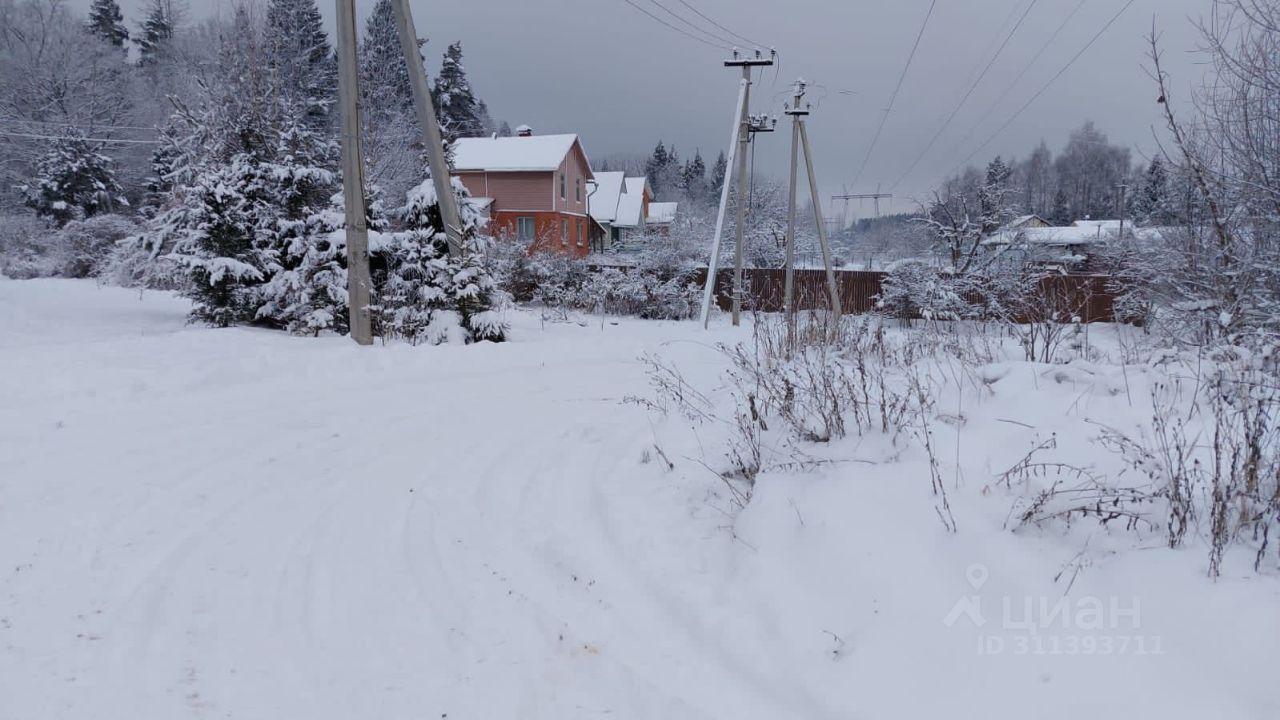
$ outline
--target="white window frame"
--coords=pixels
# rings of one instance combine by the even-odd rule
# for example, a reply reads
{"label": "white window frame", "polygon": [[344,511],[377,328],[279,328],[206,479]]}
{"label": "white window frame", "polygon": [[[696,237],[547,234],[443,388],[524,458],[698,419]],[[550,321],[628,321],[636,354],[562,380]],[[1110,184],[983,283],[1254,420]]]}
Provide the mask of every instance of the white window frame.
{"label": "white window frame", "polygon": [[[532,216],[519,216],[516,220],[516,226],[517,240],[523,241],[526,240],[534,240],[536,236],[536,218]],[[523,231],[527,228],[528,232]]]}

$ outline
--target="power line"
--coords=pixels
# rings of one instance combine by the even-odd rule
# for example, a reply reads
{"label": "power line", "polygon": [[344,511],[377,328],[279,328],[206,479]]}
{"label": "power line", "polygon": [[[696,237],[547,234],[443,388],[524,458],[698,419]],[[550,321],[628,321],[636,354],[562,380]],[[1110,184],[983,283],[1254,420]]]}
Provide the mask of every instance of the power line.
{"label": "power line", "polygon": [[717,42],[713,42],[693,34],[681,28],[666,21],[642,7],[632,0],[621,0],[624,2],[659,23],[689,38],[706,45],[719,49],[726,50],[731,49],[731,44],[721,44]]}
{"label": "power line", "polygon": [[0,131],[0,135],[33,139],[52,140],[75,140],[108,144],[164,144],[160,141],[150,140],[118,139],[96,138],[73,136],[61,136],[14,132],[6,131]]}
{"label": "power line", "polygon": [[1088,0],[1081,0],[1056,29],[1047,42],[1041,45],[1040,49],[1024,67],[1018,75],[1005,89],[994,102],[988,104],[986,112],[982,116],[956,145],[960,146],[964,145],[984,122],[988,119],[998,106],[1002,103],[1021,81],[1027,73],[1039,60],[1060,35],[1065,28],[1084,6]]}
{"label": "power line", "polygon": [[705,21],[743,42],[756,47],[765,47],[765,45],[749,39],[731,30],[717,22],[700,11],[694,6],[685,0],[677,0],[683,5]]}
{"label": "power line", "polygon": [[728,46],[732,46],[733,42],[725,37],[720,36],[706,28],[699,26],[688,18],[656,0],[648,0],[665,13],[685,24],[694,32],[698,32],[716,42],[727,42]]}
{"label": "power line", "polygon": [[951,123],[993,66],[1039,0],[1032,0],[1022,14],[978,77],[954,108],[942,125],[907,169],[893,184],[890,188],[890,192],[896,189],[917,166],[932,148]]}
{"label": "power line", "polygon": [[880,137],[898,96],[921,42],[922,38],[932,14],[937,4],[937,0],[932,0],[896,86],[884,111],[878,126],[854,179],[853,185],[857,185],[867,165]]}
{"label": "power line", "polygon": [[954,171],[964,166],[975,156],[984,149],[1016,120],[1029,107],[1038,99],[1090,49],[1103,34],[1133,5],[1136,0],[1129,0],[1082,48],[997,130],[955,167]]}

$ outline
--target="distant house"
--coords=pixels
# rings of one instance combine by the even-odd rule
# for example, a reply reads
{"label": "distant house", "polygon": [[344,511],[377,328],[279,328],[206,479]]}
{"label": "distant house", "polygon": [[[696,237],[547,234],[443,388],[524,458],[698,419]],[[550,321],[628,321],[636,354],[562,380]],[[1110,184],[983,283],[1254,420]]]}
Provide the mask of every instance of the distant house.
{"label": "distant house", "polygon": [[670,226],[675,220],[678,210],[678,202],[651,202],[646,217],[646,225],[651,232],[655,231],[663,235],[669,234]]}
{"label": "distant house", "polygon": [[[1066,227],[1050,226],[1034,216],[1026,216],[1032,219],[1015,226],[1016,220],[988,236],[981,245],[989,252],[997,253],[1002,261],[1019,266],[1029,263],[1060,270],[1087,270],[1091,256],[1095,255],[1101,247],[1120,236],[1120,220],[1083,220]],[[1126,236],[1130,232],[1126,226]]]}
{"label": "distant house", "polygon": [[588,212],[588,185],[595,178],[577,135],[571,134],[537,136],[526,126],[521,126],[516,137],[462,138],[453,143],[455,173],[472,195],[488,208],[491,233],[497,237],[531,242],[533,249],[557,251],[580,257],[588,254],[593,222]]}
{"label": "distant house", "polygon": [[652,188],[645,177],[626,177],[624,172],[601,172],[595,174],[596,186],[590,197],[590,214],[599,226],[598,250],[616,250],[624,248],[627,243],[643,236],[646,230],[646,219],[649,215],[653,196]]}
{"label": "distant house", "polygon": [[1033,214],[1018,217],[1012,220],[1003,226],[1000,230],[1018,230],[1026,228],[1040,228],[1051,227],[1050,223],[1037,215]]}

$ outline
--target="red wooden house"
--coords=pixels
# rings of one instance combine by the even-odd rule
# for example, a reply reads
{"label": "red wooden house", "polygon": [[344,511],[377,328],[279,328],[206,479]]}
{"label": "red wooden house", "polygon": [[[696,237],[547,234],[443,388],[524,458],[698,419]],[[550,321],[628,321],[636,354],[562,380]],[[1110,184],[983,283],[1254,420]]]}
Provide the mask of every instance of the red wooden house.
{"label": "red wooden house", "polygon": [[453,146],[455,173],[473,196],[489,206],[491,232],[494,236],[533,242],[531,250],[548,250],[564,252],[580,258],[590,252],[592,219],[588,213],[588,184],[594,176],[577,135],[571,134],[536,136],[524,127],[516,137],[458,139]]}

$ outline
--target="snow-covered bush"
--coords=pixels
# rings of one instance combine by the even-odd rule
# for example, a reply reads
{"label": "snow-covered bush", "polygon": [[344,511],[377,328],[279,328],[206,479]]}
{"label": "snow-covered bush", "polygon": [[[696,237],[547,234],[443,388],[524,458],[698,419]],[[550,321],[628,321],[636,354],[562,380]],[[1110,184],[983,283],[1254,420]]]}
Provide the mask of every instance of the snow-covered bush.
{"label": "snow-covered bush", "polygon": [[1280,528],[1280,387],[1275,384],[1278,367],[1275,345],[1258,352],[1225,346],[1206,352],[1188,352],[1185,358],[1172,360],[1169,376],[1152,387],[1150,433],[1132,434],[1106,425],[1094,442],[1120,457],[1134,472],[1110,477],[1084,467],[1040,460],[1034,455],[1057,444],[1041,445],[1000,476],[1007,485],[1017,484],[1031,490],[1015,501],[1011,517],[1016,527],[1087,522],[1158,534],[1171,549],[1184,545],[1188,537],[1199,535],[1209,550],[1209,575],[1218,577],[1225,555],[1233,545],[1253,551],[1256,571],[1273,547],[1273,533]]}
{"label": "snow-covered bush", "polygon": [[23,279],[56,275],[62,260],[53,241],[54,234],[46,222],[30,215],[0,216],[0,272],[11,279]]}
{"label": "snow-covered bush", "polygon": [[[717,348],[731,363],[725,378],[729,401],[723,402],[688,384],[679,369],[650,356],[650,377],[658,398],[651,405],[663,410],[676,409],[693,422],[726,426],[732,429],[724,447],[727,468],[722,473],[740,505],[749,501],[756,475],[773,470],[794,470],[823,464],[818,446],[852,435],[883,435],[894,445],[916,441],[932,459],[934,453],[929,433],[938,384],[959,376],[930,372],[929,363],[945,360],[950,368],[967,368],[993,360],[991,348],[916,330],[890,333],[876,316],[843,316],[837,324],[828,313],[798,313],[794,330],[778,315],[761,315],[756,318],[751,342]],[[949,531],[956,528],[947,502],[945,486],[934,472],[933,487],[938,514]]]}
{"label": "snow-covered bush", "polygon": [[890,316],[905,320],[919,317],[929,321],[966,319],[974,316],[977,310],[967,296],[974,289],[970,278],[952,273],[945,273],[923,261],[907,260],[893,264],[889,269],[882,283],[882,289],[877,301],[877,307]]}
{"label": "snow-covered bush", "polygon": [[53,238],[64,258],[59,272],[61,276],[78,278],[100,276],[108,266],[112,255],[119,242],[136,234],[140,228],[131,217],[113,214],[103,214],[67,223]]}
{"label": "snow-covered bush", "polygon": [[693,316],[700,306],[701,290],[695,280],[696,268],[684,253],[666,250],[640,253],[634,266],[593,266],[581,259],[554,252],[530,252],[527,243],[496,241],[487,255],[486,263],[502,288],[517,302],[537,304],[550,316],[563,320],[571,310],[635,316],[647,319],[686,319]]}
{"label": "snow-covered bush", "polygon": [[591,273],[581,290],[577,305],[585,310],[598,310],[609,314],[637,316],[646,319],[678,320],[691,318],[699,310],[701,299],[701,287],[693,281],[692,272],[679,272],[668,277],[656,271],[642,268],[620,268],[606,267]]}
{"label": "snow-covered bush", "polygon": [[107,214],[69,222],[61,228],[50,228],[45,221],[30,216],[6,217],[0,223],[0,271],[10,278],[24,278],[57,276],[79,278],[100,276],[107,271],[117,243],[138,231],[138,226],[129,217]]}

